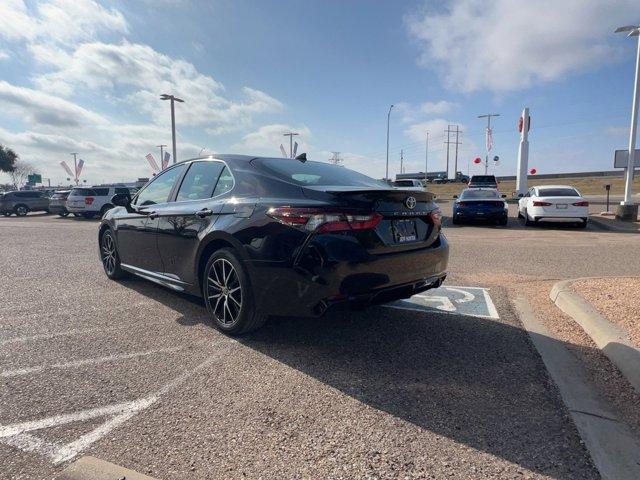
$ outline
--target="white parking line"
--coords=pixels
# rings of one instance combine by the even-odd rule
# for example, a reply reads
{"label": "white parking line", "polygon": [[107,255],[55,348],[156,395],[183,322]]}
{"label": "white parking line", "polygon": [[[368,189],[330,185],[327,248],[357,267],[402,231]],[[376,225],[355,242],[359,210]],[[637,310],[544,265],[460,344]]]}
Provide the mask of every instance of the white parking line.
{"label": "white parking line", "polygon": [[7,370],[0,372],[0,377],[11,377],[37,373],[50,369],[59,369],[76,368],[87,365],[92,365],[152,355],[164,353],[174,353],[182,349],[182,347],[171,347],[168,348],[121,354],[107,356],[95,358],[90,358],[63,363],[47,364],[19,369]]}
{"label": "white parking line", "polygon": [[[143,410],[160,400],[161,396],[166,394],[183,383],[193,375],[219,359],[223,352],[220,351],[204,360],[193,368],[182,373],[166,384],[157,391],[143,398],[128,402],[103,406],[55,416],[8,425],[0,425],[0,442],[20,449],[24,451],[37,453],[50,459],[55,465],[72,459],[89,446]],[[80,422],[101,417],[109,417],[106,421],[74,441],[64,445],[47,441],[33,435],[28,432],[64,425],[75,422]]]}
{"label": "white parking line", "polygon": [[47,333],[37,334],[34,335],[17,337],[3,340],[0,340],[0,346],[15,343],[20,343],[44,339],[48,339],[63,336],[81,335],[91,333],[106,331],[110,331],[119,328],[125,328],[123,327],[108,327],[102,327],[83,329],[75,329],[67,331]]}

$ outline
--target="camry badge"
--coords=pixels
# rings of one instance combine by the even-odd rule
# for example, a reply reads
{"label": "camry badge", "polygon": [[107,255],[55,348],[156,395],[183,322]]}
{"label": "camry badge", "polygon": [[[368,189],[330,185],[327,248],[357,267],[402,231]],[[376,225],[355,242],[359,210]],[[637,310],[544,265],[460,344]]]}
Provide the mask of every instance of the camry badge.
{"label": "camry badge", "polygon": [[405,199],[405,204],[408,209],[413,210],[416,206],[417,203],[415,197],[410,196]]}

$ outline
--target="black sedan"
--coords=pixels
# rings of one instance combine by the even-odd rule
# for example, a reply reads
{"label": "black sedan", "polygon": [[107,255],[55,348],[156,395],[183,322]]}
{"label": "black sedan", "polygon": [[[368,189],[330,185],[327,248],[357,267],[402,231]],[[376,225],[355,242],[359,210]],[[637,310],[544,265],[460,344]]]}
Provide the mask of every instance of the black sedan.
{"label": "black sedan", "polygon": [[117,206],[106,213],[99,228],[100,257],[108,278],[117,279],[131,273],[173,289],[203,297],[215,326],[228,334],[240,334],[259,327],[269,315],[320,316],[330,309],[346,306],[359,307],[401,299],[440,285],[446,276],[449,246],[441,230],[438,208],[429,192],[400,190],[343,167],[300,159],[266,158],[232,155],[220,155],[181,162],[161,172],[131,199],[127,194],[116,194],[111,201]]}
{"label": "black sedan", "polygon": [[453,206],[452,223],[457,224],[467,221],[479,221],[496,223],[500,225],[508,225],[508,206],[496,189],[478,188],[469,188],[464,190],[456,200]]}

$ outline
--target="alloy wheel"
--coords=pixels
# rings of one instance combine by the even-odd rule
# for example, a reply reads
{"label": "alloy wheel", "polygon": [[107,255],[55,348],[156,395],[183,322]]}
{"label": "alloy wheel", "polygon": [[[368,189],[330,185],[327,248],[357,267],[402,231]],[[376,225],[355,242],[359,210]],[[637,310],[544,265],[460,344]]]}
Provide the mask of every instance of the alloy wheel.
{"label": "alloy wheel", "polygon": [[103,235],[101,251],[103,264],[106,271],[108,275],[113,275],[116,269],[116,251],[115,244],[112,237],[108,232]]}
{"label": "alloy wheel", "polygon": [[28,212],[26,207],[22,206],[18,206],[16,210],[16,214],[19,216],[26,216]]}
{"label": "alloy wheel", "polygon": [[237,272],[231,263],[227,260],[223,258],[218,258],[211,265],[207,273],[206,286],[206,300],[209,304],[210,309],[214,314],[217,320],[224,325],[229,325],[233,324],[237,321],[241,311],[242,305],[242,290]]}

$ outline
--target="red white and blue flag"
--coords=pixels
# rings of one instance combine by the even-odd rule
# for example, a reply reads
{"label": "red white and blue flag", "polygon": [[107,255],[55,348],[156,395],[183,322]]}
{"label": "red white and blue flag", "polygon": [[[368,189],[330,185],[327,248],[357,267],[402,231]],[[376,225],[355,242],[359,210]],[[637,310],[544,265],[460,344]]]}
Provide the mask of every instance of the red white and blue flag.
{"label": "red white and blue flag", "polygon": [[486,149],[488,153],[492,150],[493,144],[492,129],[489,127],[487,127],[486,132]]}
{"label": "red white and blue flag", "polygon": [[169,164],[171,156],[168,152],[164,152],[164,157],[162,160],[162,169],[164,170]]}
{"label": "red white and blue flag", "polygon": [[155,159],[151,153],[150,153],[145,156],[153,171],[156,172],[160,170],[160,169],[157,164]]}

